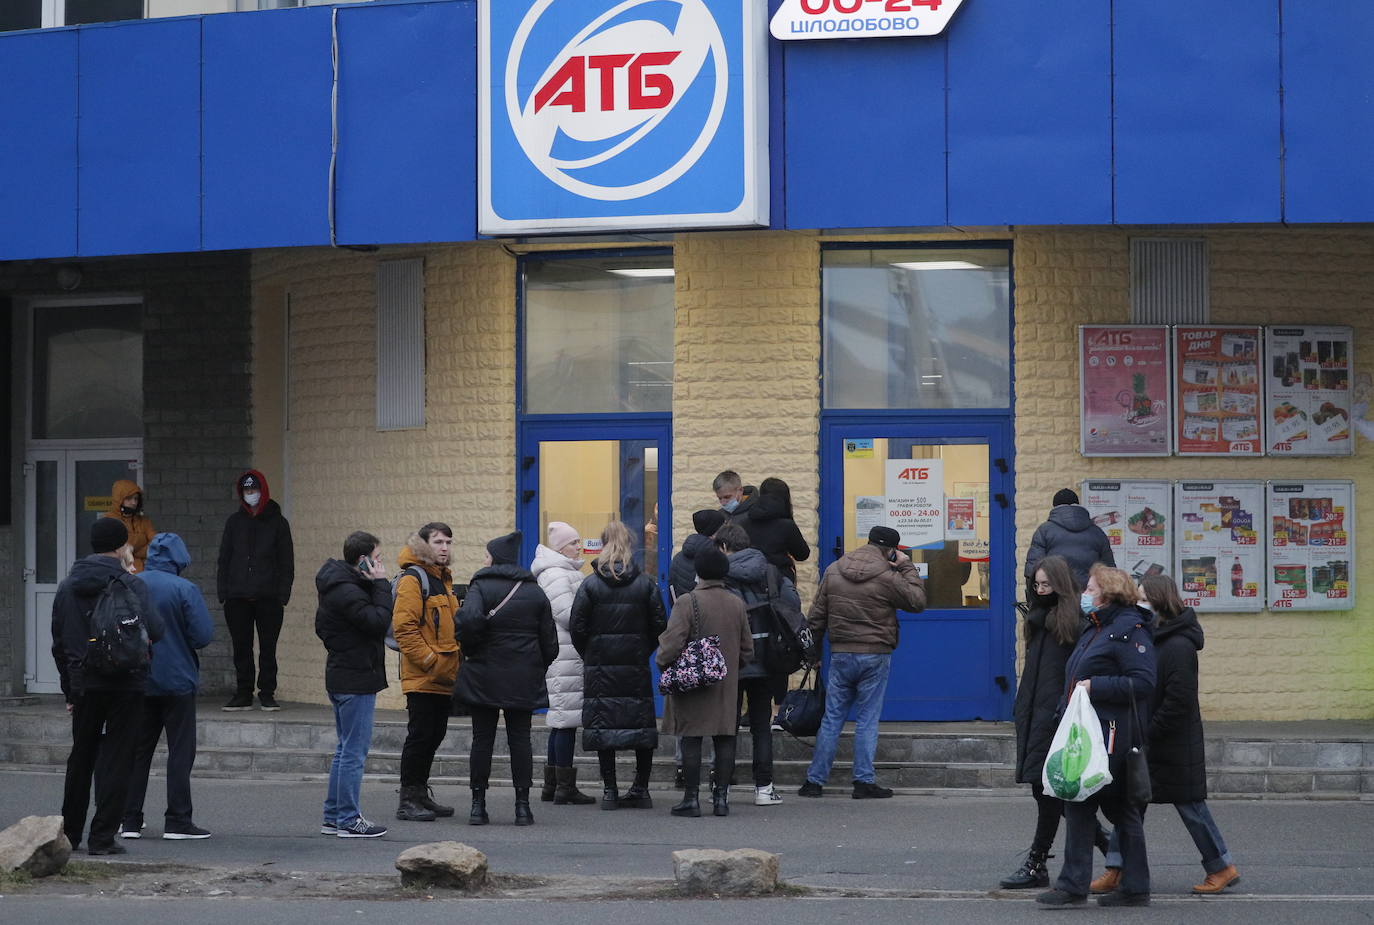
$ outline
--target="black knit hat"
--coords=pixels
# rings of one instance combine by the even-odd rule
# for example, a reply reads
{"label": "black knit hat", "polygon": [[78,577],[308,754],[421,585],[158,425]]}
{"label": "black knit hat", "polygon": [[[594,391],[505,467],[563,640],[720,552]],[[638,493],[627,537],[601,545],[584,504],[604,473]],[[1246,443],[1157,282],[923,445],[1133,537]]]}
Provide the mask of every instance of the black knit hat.
{"label": "black knit hat", "polygon": [[90,531],[90,542],[93,553],[107,553],[117,550],[126,544],[129,538],[127,529],[119,519],[108,517],[100,517],[92,525]]}
{"label": "black knit hat", "polygon": [[729,561],[726,555],[714,545],[710,545],[696,554],[694,560],[697,576],[703,580],[722,580],[727,577],[729,570]]}
{"label": "black knit hat", "polygon": [[518,563],[523,535],[519,530],[490,540],[486,545],[486,550],[491,557],[493,565],[509,565]]}
{"label": "black knit hat", "polygon": [[1064,488],[1056,492],[1053,498],[1053,506],[1070,505],[1074,505],[1079,504],[1080,500],[1078,495],[1072,489]]}
{"label": "black knit hat", "polygon": [[896,530],[889,527],[879,525],[872,527],[868,535],[868,541],[873,544],[887,548],[895,549],[900,543],[900,533]]}
{"label": "black knit hat", "polygon": [[725,523],[726,517],[724,513],[717,509],[707,509],[695,512],[692,516],[692,521],[696,533],[712,537],[718,529]]}

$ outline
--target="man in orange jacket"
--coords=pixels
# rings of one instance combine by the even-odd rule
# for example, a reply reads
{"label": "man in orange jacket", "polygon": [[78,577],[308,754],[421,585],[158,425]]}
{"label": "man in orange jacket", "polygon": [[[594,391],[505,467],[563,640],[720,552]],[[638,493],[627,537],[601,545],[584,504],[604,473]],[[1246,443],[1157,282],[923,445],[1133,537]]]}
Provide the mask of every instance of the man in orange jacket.
{"label": "man in orange jacket", "polygon": [[144,513],[144,493],[140,486],[132,480],[117,480],[111,488],[112,506],[103,516],[116,519],[123,523],[128,533],[129,541],[128,545],[133,557],[133,572],[138,573],[145,569],[148,545],[156,534],[150,518]]}

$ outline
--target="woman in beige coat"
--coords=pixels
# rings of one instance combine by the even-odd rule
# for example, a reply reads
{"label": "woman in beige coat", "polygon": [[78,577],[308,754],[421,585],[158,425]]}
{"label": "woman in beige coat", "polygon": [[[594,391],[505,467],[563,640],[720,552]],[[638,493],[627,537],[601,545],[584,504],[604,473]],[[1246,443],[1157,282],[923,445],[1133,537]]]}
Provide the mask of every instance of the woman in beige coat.
{"label": "woman in beige coat", "polygon": [[664,633],[660,637],[656,660],[661,669],[674,663],[692,637],[694,613],[699,636],[718,635],[728,672],[721,681],[688,692],[667,696],[663,717],[663,732],[681,737],[684,780],[684,799],[670,810],[673,816],[700,817],[699,793],[703,736],[712,736],[715,754],[715,781],[720,783],[713,788],[714,815],[728,816],[728,783],[733,775],[736,746],[738,680],[743,667],[751,661],[753,649],[747,614],[742,600],[723,586],[730,565],[724,553],[712,545],[698,553],[694,562],[699,580],[694,590],[677,600]]}

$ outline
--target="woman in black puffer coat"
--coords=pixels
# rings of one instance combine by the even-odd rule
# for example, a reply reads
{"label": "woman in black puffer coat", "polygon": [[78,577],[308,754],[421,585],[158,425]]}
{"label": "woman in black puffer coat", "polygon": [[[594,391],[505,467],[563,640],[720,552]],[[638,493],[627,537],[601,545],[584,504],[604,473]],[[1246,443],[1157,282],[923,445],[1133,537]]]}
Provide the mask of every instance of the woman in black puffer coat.
{"label": "woman in black puffer coat", "polygon": [[811,549],[794,521],[790,487],[781,478],[769,477],[761,482],[756,499],[743,517],[733,521],[744,527],[752,546],[761,551],[769,562],[779,569],[784,576],[795,585],[797,576],[795,563],[809,558]]}
{"label": "woman in black puffer coat", "polygon": [[470,758],[472,805],[468,824],[479,825],[488,823],[485,801],[498,719],[504,711],[515,793],[515,825],[529,825],[534,822],[528,801],[533,779],[531,728],[533,710],[549,706],[544,673],[558,655],[558,640],[549,600],[530,571],[516,564],[522,537],[518,531],[488,542],[485,565],[472,576],[466,597],[456,622],[464,657],[452,697],[469,708],[472,719]]}
{"label": "woman in black puffer coat", "polygon": [[[634,563],[630,530],[621,522],[611,521],[601,535],[603,547],[600,557],[592,562],[592,573],[581,583],[571,609],[570,634],[584,665],[582,726],[584,748],[598,753],[604,788],[601,809],[651,808],[648,784],[658,736],[650,658],[666,625],[666,615],[657,584]],[[628,749],[636,751],[635,781],[624,797],[619,796],[614,752]]]}

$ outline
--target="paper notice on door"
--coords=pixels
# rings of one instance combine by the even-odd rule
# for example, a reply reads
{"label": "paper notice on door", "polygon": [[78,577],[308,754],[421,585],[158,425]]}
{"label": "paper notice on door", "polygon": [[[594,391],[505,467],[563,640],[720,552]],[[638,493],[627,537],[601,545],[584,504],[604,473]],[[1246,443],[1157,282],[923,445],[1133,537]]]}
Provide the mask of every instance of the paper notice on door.
{"label": "paper notice on door", "polygon": [[887,525],[900,533],[902,547],[914,548],[943,543],[945,531],[943,461],[939,459],[890,459],[886,461]]}
{"label": "paper notice on door", "polygon": [[952,498],[946,499],[946,518],[945,539],[956,540],[968,540],[977,538],[975,522],[976,503],[974,498]]}
{"label": "paper notice on door", "polygon": [[865,542],[870,531],[873,527],[886,525],[886,498],[882,496],[857,496],[855,500],[855,534],[861,542]]}

